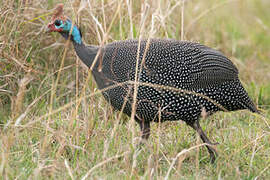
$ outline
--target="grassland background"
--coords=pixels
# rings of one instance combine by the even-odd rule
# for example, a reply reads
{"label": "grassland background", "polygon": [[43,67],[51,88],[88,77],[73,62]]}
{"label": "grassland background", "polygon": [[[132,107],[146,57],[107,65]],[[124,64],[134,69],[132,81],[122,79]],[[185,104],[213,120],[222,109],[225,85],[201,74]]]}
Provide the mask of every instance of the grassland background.
{"label": "grassland background", "polygon": [[[135,1],[118,0],[64,1],[48,0],[0,0],[0,148],[0,179],[79,179],[85,176],[92,179],[163,179],[167,175],[171,165],[173,165],[168,177],[174,179],[270,179],[270,140],[269,136],[270,88],[270,0],[186,0],[183,9],[181,1],[171,0],[141,0]],[[211,140],[221,143],[216,147],[220,156],[214,165],[210,164],[207,151],[205,147],[196,148],[201,142],[195,132],[182,122],[168,122],[161,124],[151,124],[152,136],[140,152],[132,147],[134,129],[130,122],[129,118],[114,111],[105,101],[98,91],[87,69],[76,56],[71,45],[66,43],[59,34],[50,34],[43,32],[50,21],[50,13],[58,2],[65,3],[65,13],[81,27],[84,41],[89,44],[100,44],[119,40],[143,37],[170,38],[196,41],[217,49],[221,51],[232,60],[239,70],[239,76],[250,96],[262,111],[263,117],[246,111],[227,113],[218,113],[200,122]],[[140,136],[139,128],[135,125],[135,142]],[[182,150],[192,148],[186,153]],[[176,156],[182,151],[183,155]]]}

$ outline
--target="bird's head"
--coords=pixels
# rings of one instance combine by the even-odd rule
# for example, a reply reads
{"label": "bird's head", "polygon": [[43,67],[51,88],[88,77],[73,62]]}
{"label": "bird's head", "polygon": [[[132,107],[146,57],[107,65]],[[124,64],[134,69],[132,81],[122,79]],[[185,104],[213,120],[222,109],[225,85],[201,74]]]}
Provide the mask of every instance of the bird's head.
{"label": "bird's head", "polygon": [[81,38],[81,33],[78,27],[74,24],[72,24],[72,21],[65,16],[63,14],[63,4],[59,4],[56,8],[51,21],[48,25],[48,31],[51,32],[58,32],[66,39],[70,38],[69,37],[70,34],[71,36],[71,40],[79,44],[83,43],[82,42]]}

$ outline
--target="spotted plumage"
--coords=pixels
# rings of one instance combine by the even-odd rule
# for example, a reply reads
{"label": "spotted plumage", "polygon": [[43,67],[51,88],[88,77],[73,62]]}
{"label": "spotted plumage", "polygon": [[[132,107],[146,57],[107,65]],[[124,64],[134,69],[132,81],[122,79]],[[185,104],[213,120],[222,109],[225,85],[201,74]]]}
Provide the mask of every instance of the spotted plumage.
{"label": "spotted plumage", "polygon": [[[58,13],[59,19],[53,15],[53,20],[48,27],[53,31],[59,32],[67,40],[70,33],[76,53],[85,64],[91,69],[96,82],[99,89],[107,89],[103,93],[105,98],[115,109],[120,110],[123,108],[123,112],[130,116],[132,111],[133,98],[135,82],[138,82],[138,86],[136,100],[136,111],[135,118],[142,130],[142,138],[148,138],[150,133],[150,122],[153,121],[157,122],[182,120],[197,131],[204,142],[208,144],[207,147],[213,162],[217,153],[199,125],[199,120],[203,111],[206,115],[210,115],[217,111],[233,111],[243,109],[248,109],[253,112],[258,112],[255,106],[244,89],[238,77],[238,71],[231,61],[220,52],[213,49],[197,43],[165,39],[131,40],[113,42],[101,47],[95,46],[86,46],[81,40],[81,33],[75,25],[71,33],[66,28],[71,26],[71,21],[63,18],[61,7]],[[60,19],[62,24],[58,23]],[[137,81],[134,77],[138,77]]]}
{"label": "spotted plumage", "polygon": [[[143,39],[140,43],[138,82],[147,83],[154,85],[161,85],[165,87],[139,86],[138,89],[136,115],[138,119],[144,119],[144,121],[160,121],[157,119],[159,111],[161,114],[161,121],[168,121],[182,120],[191,123],[199,119],[202,108],[205,108],[207,113],[211,114],[219,110],[226,110],[230,111],[242,109],[249,109],[254,112],[256,109],[243,88],[238,78],[238,71],[231,61],[219,52],[196,43],[186,42],[182,42],[174,40],[167,40],[151,39],[149,45],[148,50],[145,52],[147,41]],[[97,83],[100,88],[104,88],[119,83],[126,83],[110,90],[105,91],[104,95],[114,108],[120,110],[126,97],[128,98],[124,112],[129,115],[131,114],[131,105],[133,101],[133,88],[132,83],[127,82],[135,81],[137,54],[139,41],[132,40],[120,41],[109,44],[102,48],[102,52],[100,56],[103,61],[97,61],[96,67],[93,71]],[[211,102],[200,95],[207,96],[215,102]],[[224,109],[219,108],[215,103],[221,105]],[[171,87],[179,90],[167,90]],[[102,67],[102,69],[97,70],[98,67]],[[193,92],[198,94],[189,94]]]}

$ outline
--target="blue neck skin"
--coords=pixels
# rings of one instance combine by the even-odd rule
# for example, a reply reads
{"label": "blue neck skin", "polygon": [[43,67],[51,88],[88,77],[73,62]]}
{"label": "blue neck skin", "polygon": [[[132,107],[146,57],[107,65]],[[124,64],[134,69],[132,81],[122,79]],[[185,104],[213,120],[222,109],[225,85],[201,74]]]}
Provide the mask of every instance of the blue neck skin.
{"label": "blue neck skin", "polygon": [[[71,34],[74,42],[76,42],[78,44],[82,44],[82,41],[80,32],[77,26],[75,25],[73,25],[72,33]],[[63,28],[64,33],[65,32],[68,32],[69,33],[72,27],[72,22],[69,20],[65,20],[67,21],[56,28]],[[65,36],[65,34],[62,35]]]}

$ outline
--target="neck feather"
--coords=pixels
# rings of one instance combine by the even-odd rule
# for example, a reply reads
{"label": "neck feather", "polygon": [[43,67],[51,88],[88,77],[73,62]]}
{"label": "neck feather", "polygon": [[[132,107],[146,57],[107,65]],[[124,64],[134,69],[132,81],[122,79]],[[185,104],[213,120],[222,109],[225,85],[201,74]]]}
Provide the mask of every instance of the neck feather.
{"label": "neck feather", "polygon": [[[82,60],[84,64],[88,66],[90,68],[94,60],[99,49],[99,47],[95,46],[86,46],[81,40],[81,43],[79,44],[74,41],[73,42],[73,43],[76,53],[81,60]],[[97,64],[94,66],[97,67]]]}

